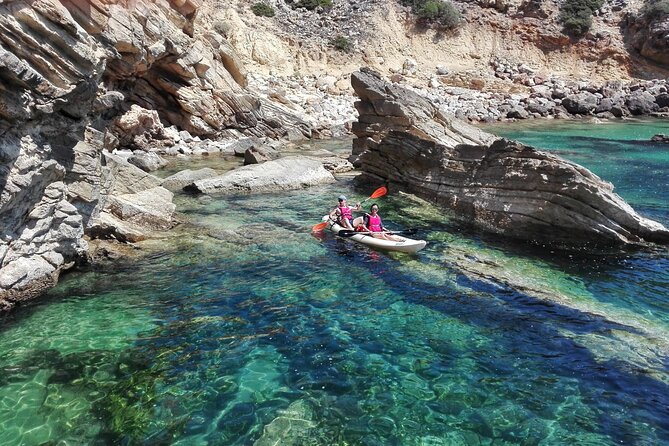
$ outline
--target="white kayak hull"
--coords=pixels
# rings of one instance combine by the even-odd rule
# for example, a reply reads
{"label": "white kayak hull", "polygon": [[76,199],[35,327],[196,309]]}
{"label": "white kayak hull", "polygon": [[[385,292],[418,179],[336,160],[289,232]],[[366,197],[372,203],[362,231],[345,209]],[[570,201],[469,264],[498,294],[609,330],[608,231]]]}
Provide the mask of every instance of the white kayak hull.
{"label": "white kayak hull", "polygon": [[[425,247],[427,242],[423,240],[415,240],[401,236],[401,241],[394,241],[377,238],[371,235],[363,234],[357,234],[346,238],[371,247],[377,249],[389,251],[394,251],[408,253],[416,253]],[[327,221],[329,230],[337,234],[341,230],[345,229],[335,222],[332,221],[328,216],[324,216],[322,221]]]}

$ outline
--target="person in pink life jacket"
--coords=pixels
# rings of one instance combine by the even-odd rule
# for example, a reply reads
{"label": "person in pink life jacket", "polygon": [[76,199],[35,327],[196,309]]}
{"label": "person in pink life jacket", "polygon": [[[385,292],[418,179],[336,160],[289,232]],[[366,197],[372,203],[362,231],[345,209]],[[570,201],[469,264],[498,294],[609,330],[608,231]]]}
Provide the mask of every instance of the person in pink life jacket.
{"label": "person in pink life jacket", "polygon": [[354,211],[358,212],[363,210],[360,203],[356,203],[355,207],[350,207],[347,205],[346,198],[343,194],[338,197],[339,205],[330,212],[330,219],[337,221],[337,223],[345,229],[352,230],[354,229],[352,212]]}
{"label": "person in pink life jacket", "polygon": [[356,227],[356,231],[367,232],[371,232],[373,237],[394,241],[402,241],[402,238],[395,235],[384,233],[389,230],[383,226],[381,218],[379,214],[379,208],[377,204],[372,204],[369,214],[365,214],[365,216],[356,218],[354,221]]}

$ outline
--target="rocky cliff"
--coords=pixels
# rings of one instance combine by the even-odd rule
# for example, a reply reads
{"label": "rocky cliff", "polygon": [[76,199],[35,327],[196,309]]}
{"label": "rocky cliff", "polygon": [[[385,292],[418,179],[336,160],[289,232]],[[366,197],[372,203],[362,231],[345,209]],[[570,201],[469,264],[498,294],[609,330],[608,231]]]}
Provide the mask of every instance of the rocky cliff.
{"label": "rocky cliff", "polygon": [[[169,227],[172,223],[171,193],[159,186],[161,181],[108,151],[127,144],[149,148],[153,140],[170,139],[162,124],[171,124],[194,135],[232,137],[241,135],[280,137],[290,130],[309,135],[309,126],[273,107],[265,114],[261,101],[246,90],[245,70],[226,39],[214,31],[195,33],[193,25],[197,17],[200,0],[6,0],[0,3],[0,243],[0,308],[6,308],[51,286],[62,270],[87,259],[87,245],[83,237],[85,233],[131,241],[143,238],[146,230]],[[128,111],[130,119],[121,118]]]}
{"label": "rocky cliff", "polygon": [[650,1],[643,10],[628,14],[623,24],[626,30],[626,35],[631,47],[644,57],[666,67],[669,67],[669,3],[665,1]]}
{"label": "rocky cliff", "polygon": [[445,114],[429,101],[413,92],[385,81],[375,72],[365,69],[352,75],[352,85],[360,100],[355,104],[360,116],[352,128],[357,138],[354,142],[353,160],[366,173],[367,177],[396,184],[451,209],[463,220],[490,231],[541,244],[554,244],[564,246],[600,246],[646,242],[669,243],[669,231],[660,224],[640,216],[613,191],[613,187],[581,166],[513,141],[498,139]]}

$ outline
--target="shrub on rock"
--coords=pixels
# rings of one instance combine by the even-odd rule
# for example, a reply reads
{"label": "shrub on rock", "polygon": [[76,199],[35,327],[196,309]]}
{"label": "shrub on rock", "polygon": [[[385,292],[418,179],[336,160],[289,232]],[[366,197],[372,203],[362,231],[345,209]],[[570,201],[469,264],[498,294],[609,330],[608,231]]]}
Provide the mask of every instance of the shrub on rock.
{"label": "shrub on rock", "polygon": [[660,0],[658,1],[651,1],[647,2],[643,9],[643,13],[648,19],[653,20],[660,18],[664,16],[669,15],[669,0]]}
{"label": "shrub on rock", "polygon": [[562,5],[560,9],[560,20],[563,24],[565,33],[578,37],[582,36],[589,31],[592,24],[592,16],[595,11],[602,7],[604,0],[566,0]]}
{"label": "shrub on rock", "polygon": [[336,49],[342,52],[348,53],[352,51],[353,46],[349,39],[344,36],[340,35],[331,40],[331,45]]}
{"label": "shrub on rock", "polygon": [[328,8],[332,6],[332,0],[300,0],[296,3],[295,7],[300,8],[304,8],[308,10],[314,10],[319,7]]}
{"label": "shrub on rock", "polygon": [[418,2],[419,6],[417,7],[416,12],[419,18],[430,23],[435,23],[446,29],[453,29],[459,24],[461,17],[460,13],[451,2],[439,0],[428,0],[423,2]]}
{"label": "shrub on rock", "polygon": [[262,2],[258,2],[251,7],[252,11],[256,16],[273,17],[275,14],[274,8],[270,4]]}

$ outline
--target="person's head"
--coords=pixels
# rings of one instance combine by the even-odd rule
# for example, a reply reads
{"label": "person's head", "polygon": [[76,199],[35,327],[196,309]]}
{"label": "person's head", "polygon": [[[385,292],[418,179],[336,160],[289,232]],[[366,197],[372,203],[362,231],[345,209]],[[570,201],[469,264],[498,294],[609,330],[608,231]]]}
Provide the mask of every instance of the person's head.
{"label": "person's head", "polygon": [[379,212],[379,206],[376,204],[372,204],[370,208],[370,212],[373,214],[375,214]]}
{"label": "person's head", "polygon": [[345,206],[346,204],[346,196],[342,195],[341,194],[338,198],[338,203],[339,201],[340,206]]}

